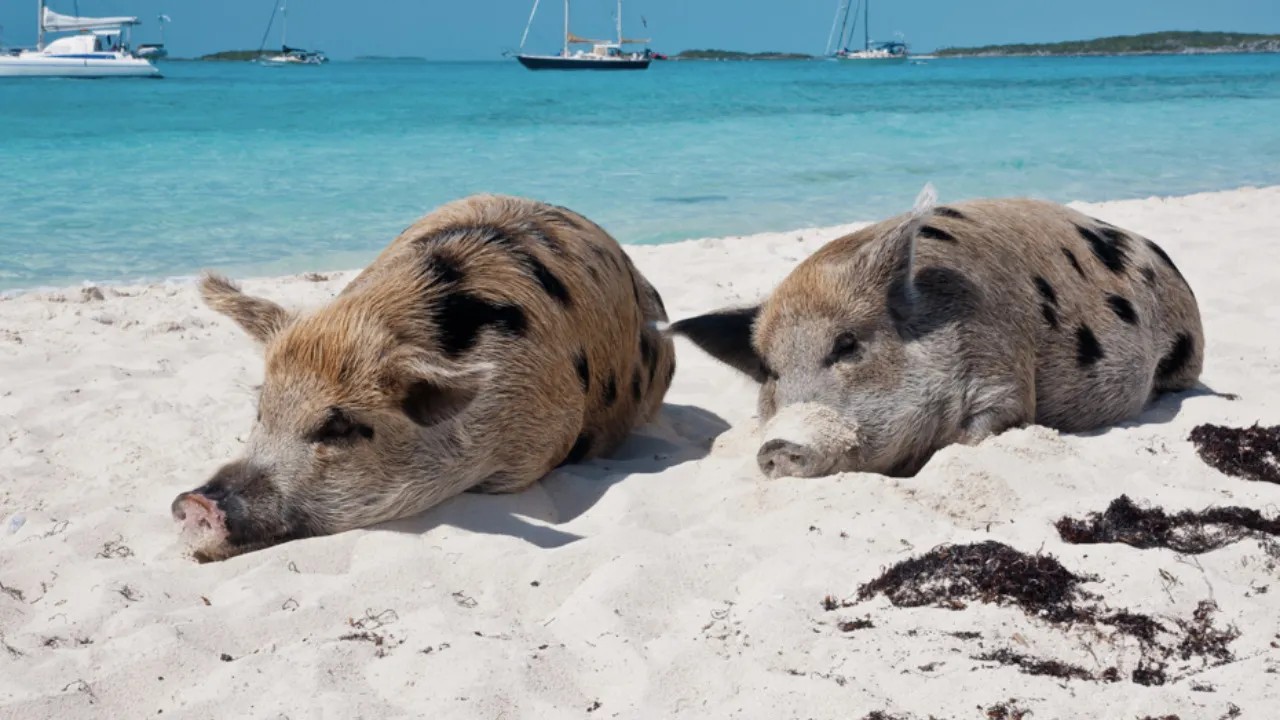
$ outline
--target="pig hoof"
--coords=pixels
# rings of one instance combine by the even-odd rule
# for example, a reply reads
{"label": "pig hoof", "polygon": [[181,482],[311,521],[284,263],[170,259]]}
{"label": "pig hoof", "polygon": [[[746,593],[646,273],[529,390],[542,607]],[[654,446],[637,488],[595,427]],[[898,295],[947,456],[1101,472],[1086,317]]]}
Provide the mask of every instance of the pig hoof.
{"label": "pig hoof", "polygon": [[757,461],[760,468],[765,475],[771,478],[786,477],[815,477],[826,473],[827,467],[820,453],[809,447],[781,439],[774,439],[763,444],[757,455]]}

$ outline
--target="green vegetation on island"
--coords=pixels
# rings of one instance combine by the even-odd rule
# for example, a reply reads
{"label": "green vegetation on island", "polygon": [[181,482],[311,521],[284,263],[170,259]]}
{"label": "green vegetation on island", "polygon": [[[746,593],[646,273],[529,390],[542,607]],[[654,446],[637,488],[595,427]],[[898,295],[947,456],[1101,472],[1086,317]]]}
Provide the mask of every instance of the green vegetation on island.
{"label": "green vegetation on island", "polygon": [[809,55],[798,53],[769,52],[751,53],[712,49],[702,50],[685,50],[671,57],[676,60],[727,60],[738,61],[761,60],[808,60],[813,58]]}
{"label": "green vegetation on island", "polygon": [[201,61],[249,61],[258,58],[262,53],[262,51],[254,50],[234,50],[230,51],[224,51],[201,56],[197,59]]}
{"label": "green vegetation on island", "polygon": [[941,57],[1044,56],[1091,55],[1182,54],[1235,53],[1269,53],[1280,52],[1280,35],[1215,32],[1193,32],[1167,31],[1137,35],[1100,38],[1091,40],[1036,44],[1016,44],[963,48],[941,48],[934,54]]}

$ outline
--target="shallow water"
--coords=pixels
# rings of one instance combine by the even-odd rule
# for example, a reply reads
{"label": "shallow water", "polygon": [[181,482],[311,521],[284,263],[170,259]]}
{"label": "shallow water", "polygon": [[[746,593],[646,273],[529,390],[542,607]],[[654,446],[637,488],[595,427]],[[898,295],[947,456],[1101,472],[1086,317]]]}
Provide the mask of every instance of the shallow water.
{"label": "shallow water", "polygon": [[163,278],[215,267],[238,274],[266,274],[362,266],[414,219],[440,203],[480,190],[528,195],[583,211],[626,243],[651,243],[877,219],[907,209],[926,180],[935,183],[942,199],[1018,194],[1061,200],[1107,200],[1280,183],[1280,56],[1192,56],[1124,58],[936,60],[920,65],[868,68],[826,62],[658,63],[640,73],[532,73],[511,63],[338,62],[323,67],[263,68],[248,64],[166,62],[163,81],[12,80],[0,83],[0,289]]}

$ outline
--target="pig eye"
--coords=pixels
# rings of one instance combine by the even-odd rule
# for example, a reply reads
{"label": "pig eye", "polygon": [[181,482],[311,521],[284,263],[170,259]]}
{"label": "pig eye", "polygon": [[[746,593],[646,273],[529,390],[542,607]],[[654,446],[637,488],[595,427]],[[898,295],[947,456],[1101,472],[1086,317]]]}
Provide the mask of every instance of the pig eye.
{"label": "pig eye", "polygon": [[826,359],[826,365],[831,366],[838,362],[856,360],[860,346],[856,337],[852,332],[845,332],[837,336],[834,342],[832,350]]}
{"label": "pig eye", "polygon": [[329,412],[323,425],[317,430],[312,433],[311,441],[322,444],[332,444],[360,438],[368,440],[373,438],[374,432],[372,427],[354,421],[348,414],[337,408],[332,408]]}

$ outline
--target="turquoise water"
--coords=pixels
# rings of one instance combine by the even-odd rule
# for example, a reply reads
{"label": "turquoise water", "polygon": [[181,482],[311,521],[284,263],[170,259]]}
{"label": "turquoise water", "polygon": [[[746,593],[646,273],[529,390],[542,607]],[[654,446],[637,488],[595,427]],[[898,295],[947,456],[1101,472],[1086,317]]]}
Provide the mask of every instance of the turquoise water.
{"label": "turquoise water", "polygon": [[954,60],[899,67],[854,67],[832,63],[658,63],[641,73],[533,73],[508,63],[337,62],[325,67],[268,69],[246,64],[166,63],[164,81],[13,80],[0,83],[0,289],[187,276],[209,266],[244,275],[360,267],[414,219],[440,203],[480,190],[527,195],[570,206],[592,217],[626,243],[649,243],[875,219],[907,208],[924,182],[934,181],[944,201],[974,196],[1021,194],[1060,200],[1106,200],[1280,183],[1280,56],[1191,57]]}

